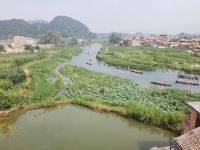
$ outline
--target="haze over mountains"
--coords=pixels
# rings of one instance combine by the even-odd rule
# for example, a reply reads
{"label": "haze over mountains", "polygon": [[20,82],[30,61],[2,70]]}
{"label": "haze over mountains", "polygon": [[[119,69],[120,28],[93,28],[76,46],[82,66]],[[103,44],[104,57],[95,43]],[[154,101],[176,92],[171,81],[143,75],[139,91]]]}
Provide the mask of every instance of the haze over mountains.
{"label": "haze over mountains", "polygon": [[46,33],[51,31],[54,32],[58,33],[63,36],[68,36],[85,37],[89,36],[93,33],[90,32],[88,27],[82,23],[76,20],[66,16],[57,16],[51,21],[49,23],[42,20],[28,21],[26,21],[22,19],[18,19],[4,20],[0,21],[0,39],[5,39],[10,38],[14,36],[38,36]]}

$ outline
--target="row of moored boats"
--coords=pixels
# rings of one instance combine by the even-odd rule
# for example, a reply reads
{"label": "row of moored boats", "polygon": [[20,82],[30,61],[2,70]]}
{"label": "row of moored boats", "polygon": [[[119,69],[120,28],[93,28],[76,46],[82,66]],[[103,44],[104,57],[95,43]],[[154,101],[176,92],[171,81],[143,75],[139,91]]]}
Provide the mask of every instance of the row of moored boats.
{"label": "row of moored boats", "polygon": [[[200,86],[198,85],[200,84],[196,82],[188,81],[188,80],[197,80],[197,81],[199,80],[199,76],[191,74],[192,75],[184,74],[180,74],[179,73],[178,78],[184,79],[188,79],[187,80],[187,81],[182,81],[176,80],[176,83],[179,84],[194,85]],[[164,86],[172,86],[172,84],[166,82],[160,81],[152,81],[151,84],[159,85]],[[139,74],[143,74],[145,73],[139,70],[135,70],[133,69],[129,71],[131,72]],[[129,68],[116,67],[118,68],[116,69],[129,70]],[[108,66],[110,65],[104,64]]]}
{"label": "row of moored boats", "polygon": [[[188,80],[182,81],[176,80],[177,85],[178,84],[193,85],[199,86],[199,83],[197,82],[187,81],[190,80],[199,80],[199,77],[196,75],[190,75],[184,74],[180,74],[179,73],[178,78],[186,79]],[[168,86],[172,86],[172,84],[160,81],[155,81],[151,82],[152,84],[159,85]]]}
{"label": "row of moored boats", "polygon": [[[182,81],[176,80],[177,85],[178,84],[193,85],[199,86],[199,83],[197,82],[187,81],[190,80],[197,80],[197,81],[199,80],[199,76],[191,74],[192,75],[184,74],[180,74],[179,73],[178,78],[184,79],[188,79],[186,81]],[[131,70],[129,71],[134,73],[143,75],[145,73],[139,70],[132,69],[120,67],[117,67],[117,69],[126,70]],[[172,86],[172,84],[166,82],[160,81],[152,81],[151,84],[165,86]],[[90,61],[85,64],[92,65],[91,61],[93,60],[88,60]],[[105,64],[103,65],[110,66],[109,64]]]}

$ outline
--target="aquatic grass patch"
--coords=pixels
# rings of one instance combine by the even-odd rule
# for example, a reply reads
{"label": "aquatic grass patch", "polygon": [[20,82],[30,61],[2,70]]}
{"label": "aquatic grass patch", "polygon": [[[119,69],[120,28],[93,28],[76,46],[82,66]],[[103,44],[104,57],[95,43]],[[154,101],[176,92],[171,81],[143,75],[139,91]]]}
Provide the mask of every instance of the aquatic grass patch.
{"label": "aquatic grass patch", "polygon": [[67,76],[72,80],[72,84],[68,85],[68,90],[65,92],[67,97],[72,98],[87,97],[92,98],[103,99],[109,101],[116,100],[126,102],[124,103],[131,101],[136,102],[150,108],[158,107],[165,111],[184,111],[186,106],[186,101],[190,100],[191,101],[200,101],[200,93],[193,93],[189,91],[185,91],[174,89],[167,89],[147,88],[137,84],[135,82],[124,79],[118,77],[114,77],[100,73],[89,71],[85,69],[70,65],[68,65],[61,69],[62,73]]}
{"label": "aquatic grass patch", "polygon": [[162,109],[158,108],[148,108],[141,104],[131,103],[128,107],[128,115],[136,119],[137,120],[141,121],[145,123],[150,124],[168,129],[175,131],[179,133],[183,130],[182,124],[184,117],[185,116],[183,112],[171,111],[163,111]]}
{"label": "aquatic grass patch", "polygon": [[99,53],[98,52],[97,58],[107,63],[115,66],[128,67],[134,69],[139,69],[148,71],[161,69],[164,70],[171,69],[184,71],[188,73],[200,74],[200,68],[193,66],[200,63],[200,58],[196,57],[182,49],[172,48],[168,48],[162,49],[145,47],[141,46],[137,47],[121,46],[105,45]]}
{"label": "aquatic grass patch", "polygon": [[[32,74],[32,78],[33,80],[29,87],[30,90],[34,96],[47,97],[53,97],[61,86],[62,86],[63,82],[59,77],[53,70],[58,64],[69,59],[74,55],[80,54],[81,50],[79,47],[62,47],[64,48],[53,49],[51,50],[56,53],[50,53],[51,51],[48,51],[50,56],[50,57],[33,64],[30,64],[28,68],[29,68]],[[55,81],[54,83],[48,81],[50,75],[52,77],[56,80]]]}
{"label": "aquatic grass patch", "polygon": [[[52,102],[56,93],[63,83],[59,76],[54,73],[53,69],[60,63],[64,61],[69,60],[72,56],[80,53],[81,49],[78,47],[61,47],[63,48],[46,49],[42,50],[38,53],[30,53],[10,54],[6,54],[0,55],[0,63],[1,61],[0,70],[0,110],[6,110],[16,106],[30,105],[47,103],[47,104]],[[49,75],[55,79],[55,82],[49,82]]]}

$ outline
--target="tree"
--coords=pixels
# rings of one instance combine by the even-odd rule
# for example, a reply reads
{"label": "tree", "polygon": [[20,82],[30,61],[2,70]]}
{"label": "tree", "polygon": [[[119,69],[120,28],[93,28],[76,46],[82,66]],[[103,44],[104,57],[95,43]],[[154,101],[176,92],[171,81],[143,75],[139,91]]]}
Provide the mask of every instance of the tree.
{"label": "tree", "polygon": [[120,35],[118,33],[114,32],[115,33],[111,33],[111,35],[109,37],[109,42],[112,43],[119,43],[121,39]]}
{"label": "tree", "polygon": [[27,50],[33,52],[34,51],[34,47],[33,46],[29,44],[25,44],[24,46],[25,50]]}
{"label": "tree", "polygon": [[61,40],[61,39],[60,35],[54,32],[48,32],[48,33],[42,36],[41,35],[40,42],[40,43],[45,44],[58,44]]}
{"label": "tree", "polygon": [[35,49],[40,50],[40,47],[38,46],[36,46]]}
{"label": "tree", "polygon": [[68,44],[73,45],[78,45],[79,43],[78,44],[78,39],[76,38],[71,38],[70,41],[70,43]]}
{"label": "tree", "polygon": [[3,45],[0,45],[0,53],[5,51],[5,49]]}

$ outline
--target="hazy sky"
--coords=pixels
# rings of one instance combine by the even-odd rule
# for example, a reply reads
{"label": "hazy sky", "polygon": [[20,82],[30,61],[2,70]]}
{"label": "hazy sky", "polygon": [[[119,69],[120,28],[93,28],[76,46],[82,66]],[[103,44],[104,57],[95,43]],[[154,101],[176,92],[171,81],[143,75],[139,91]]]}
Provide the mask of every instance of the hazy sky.
{"label": "hazy sky", "polygon": [[38,19],[44,19],[49,21],[54,17],[60,15],[65,15],[77,19],[85,24],[89,27],[91,31],[96,32],[110,32],[114,31],[121,32],[129,32],[133,33],[138,31],[147,32],[153,32],[168,33],[166,32],[176,33],[184,31],[185,32],[200,32],[200,0],[0,0],[1,9],[0,10],[0,20],[6,19],[17,18],[29,20]]}

